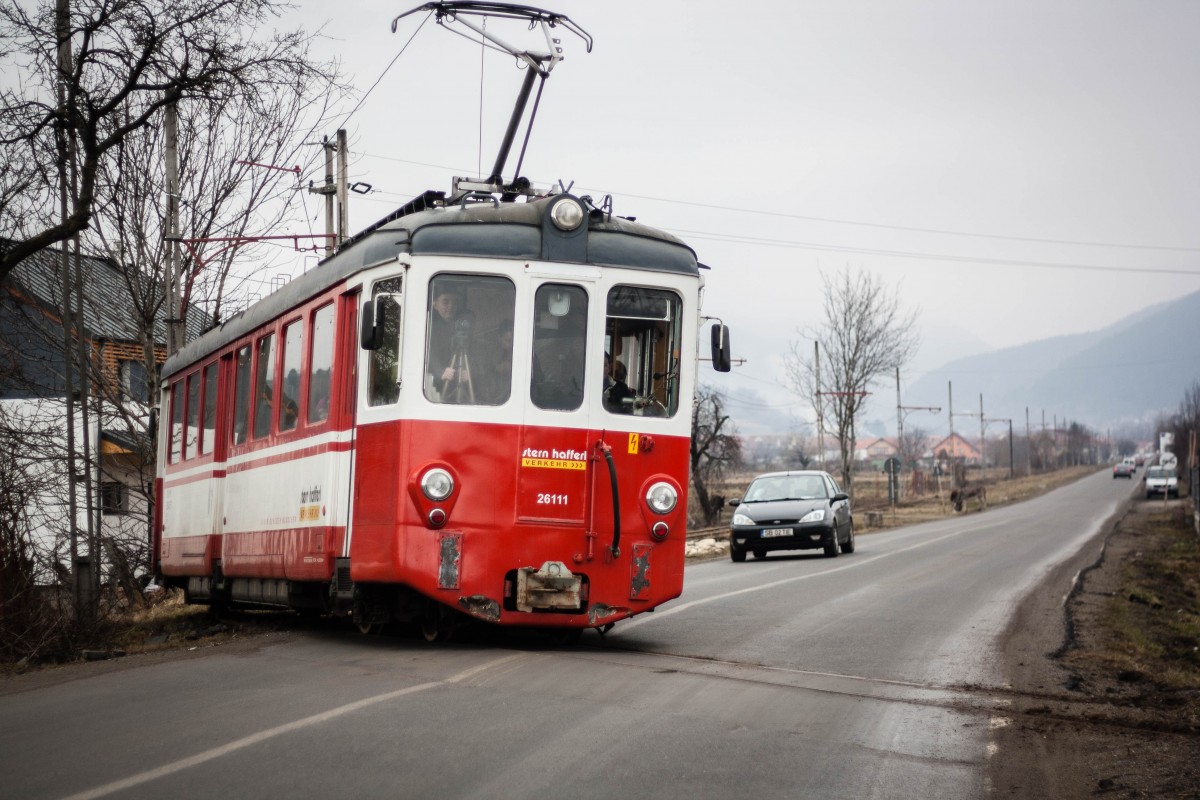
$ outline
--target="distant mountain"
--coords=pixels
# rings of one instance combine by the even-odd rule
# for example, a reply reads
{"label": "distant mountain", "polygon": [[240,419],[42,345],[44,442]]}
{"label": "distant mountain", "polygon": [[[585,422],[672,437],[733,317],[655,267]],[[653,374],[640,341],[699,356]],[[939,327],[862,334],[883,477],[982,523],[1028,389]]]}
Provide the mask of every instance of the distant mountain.
{"label": "distant mountain", "polygon": [[[949,401],[948,382],[952,382],[954,411],[978,412],[981,392],[987,418],[1011,417],[1017,426],[1023,425],[1027,406],[1032,420],[1040,424],[1042,415],[1079,421],[1100,428],[1131,420],[1146,419],[1177,406],[1187,386],[1200,377],[1200,291],[1181,298],[1144,309],[1096,332],[1061,336],[955,360],[927,373],[907,388],[904,405],[937,405],[945,409]],[[963,420],[965,430],[978,425]]]}

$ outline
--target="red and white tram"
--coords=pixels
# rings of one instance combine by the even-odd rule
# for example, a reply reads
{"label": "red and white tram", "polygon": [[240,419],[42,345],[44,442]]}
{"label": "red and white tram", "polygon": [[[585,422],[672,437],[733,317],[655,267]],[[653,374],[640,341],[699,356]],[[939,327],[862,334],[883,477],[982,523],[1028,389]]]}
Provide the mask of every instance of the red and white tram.
{"label": "red and white tram", "polygon": [[[461,23],[528,67],[491,179],[457,182],[452,196],[430,191],[364,231],[309,273],[182,349],[163,366],[154,553],[156,570],[195,602],[281,606],[348,615],[365,630],[396,620],[418,620],[429,639],[445,635],[463,615],[503,625],[546,627],[575,632],[609,626],[680,595],[683,577],[690,434],[703,280],[694,252],[675,237],[611,214],[611,206],[564,193],[536,197],[520,177],[506,185],[499,176],[536,78],[544,80],[562,55],[551,29],[569,29],[591,46],[591,38],[565,16],[528,7],[473,0],[426,3],[441,24]],[[515,50],[469,17],[517,19],[544,33],[546,51]],[[712,328],[714,367],[729,370],[728,330]]]}
{"label": "red and white tram", "polygon": [[[702,277],[694,252],[671,235],[622,218],[567,193],[502,204],[491,196],[452,198],[429,192],[361,234],[324,263],[179,351],[163,367],[155,553],[157,571],[195,602],[284,606],[350,615],[364,629],[394,620],[417,620],[431,639],[447,633],[457,612],[491,623],[568,629],[603,628],[679,596],[683,580],[691,414],[696,380]],[[714,366],[728,370],[728,330],[712,326]]]}

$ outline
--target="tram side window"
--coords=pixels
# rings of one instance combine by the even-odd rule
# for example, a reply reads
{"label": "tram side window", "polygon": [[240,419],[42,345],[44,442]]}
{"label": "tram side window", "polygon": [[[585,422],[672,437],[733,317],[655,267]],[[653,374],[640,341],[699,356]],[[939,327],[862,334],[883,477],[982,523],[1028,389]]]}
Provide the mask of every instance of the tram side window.
{"label": "tram side window", "polygon": [[200,432],[199,428],[200,394],[200,373],[196,372],[187,377],[187,397],[186,424],[184,438],[184,460],[196,457],[199,441]]}
{"label": "tram side window", "polygon": [[424,394],[432,402],[491,406],[503,404],[511,394],[513,350],[513,320],[515,304],[515,285],[507,278],[467,274],[441,274],[430,283],[426,339]]}
{"label": "tram side window", "polygon": [[298,320],[285,326],[284,330],[282,359],[283,365],[282,392],[278,406],[279,424],[279,431],[289,431],[296,427],[299,414],[298,399],[300,395],[300,375],[302,355],[302,340],[303,322]]}
{"label": "tram side window", "polygon": [[213,362],[204,368],[204,397],[202,418],[203,422],[200,444],[200,454],[207,454],[212,453],[214,448],[217,410],[217,363]]}
{"label": "tram side window", "polygon": [[274,334],[271,334],[258,339],[256,357],[255,404],[253,428],[254,438],[263,438],[269,434],[271,425],[271,410],[274,386],[275,364]]}
{"label": "tram side window", "polygon": [[238,349],[236,355],[234,398],[234,420],[232,428],[233,444],[237,445],[246,442],[250,402],[251,359],[250,346],[246,345]]}
{"label": "tram side window", "polygon": [[330,304],[317,310],[313,316],[309,372],[307,422],[312,425],[328,419],[331,393],[331,382],[334,348],[334,306]]}
{"label": "tram side window", "polygon": [[576,410],[582,404],[585,381],[586,341],[586,324],[588,312],[588,296],[581,287],[561,284],[545,284],[538,289],[535,297],[531,387],[531,399],[538,408],[557,410]]}
{"label": "tram side window", "polygon": [[183,428],[183,413],[184,385],[183,381],[177,381],[171,388],[171,416],[170,439],[170,452],[169,459],[170,463],[175,463],[181,460],[182,456]]}
{"label": "tram side window", "polygon": [[671,291],[630,286],[617,286],[609,291],[605,332],[605,366],[603,404],[609,412],[647,416],[675,416],[680,400],[681,299]]}
{"label": "tram side window", "polygon": [[371,406],[391,404],[398,402],[400,389],[399,379],[402,311],[402,278],[398,276],[375,283],[372,295],[375,311],[375,324],[382,333],[380,347],[371,351],[368,374],[369,386],[368,401]]}

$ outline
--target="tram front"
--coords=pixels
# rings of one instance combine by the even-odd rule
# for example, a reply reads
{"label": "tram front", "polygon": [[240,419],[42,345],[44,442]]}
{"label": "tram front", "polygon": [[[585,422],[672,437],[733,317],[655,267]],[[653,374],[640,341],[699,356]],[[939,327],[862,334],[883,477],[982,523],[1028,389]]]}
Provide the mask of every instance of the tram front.
{"label": "tram front", "polygon": [[[452,610],[494,623],[576,629],[607,626],[678,596],[682,589],[691,409],[696,379],[701,279],[695,254],[676,238],[594,208],[588,200],[564,194],[518,204],[470,203],[400,216],[373,234],[403,245],[400,257],[365,272],[353,486],[354,508],[345,554],[356,591],[355,617],[365,622],[419,615],[429,636],[441,635],[453,622]],[[715,363],[727,367],[727,338],[722,331]]]}

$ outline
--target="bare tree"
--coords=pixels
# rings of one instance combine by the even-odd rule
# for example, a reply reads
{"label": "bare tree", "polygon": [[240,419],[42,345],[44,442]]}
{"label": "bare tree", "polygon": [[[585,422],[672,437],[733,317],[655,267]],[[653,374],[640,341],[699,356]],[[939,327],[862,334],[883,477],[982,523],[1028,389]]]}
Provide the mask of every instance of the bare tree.
{"label": "bare tree", "polygon": [[697,392],[697,397],[693,408],[691,441],[690,445],[691,479],[694,495],[704,517],[705,524],[712,524],[717,518],[723,505],[723,497],[712,494],[713,488],[719,483],[730,468],[741,462],[741,444],[736,435],[729,415],[724,412],[722,394],[716,390],[700,387]]}
{"label": "bare tree", "polygon": [[[917,312],[906,313],[901,309],[898,296],[869,272],[844,270],[833,277],[822,273],[824,288],[824,319],[820,327],[808,327],[799,331],[801,339],[794,342],[786,358],[787,379],[792,389],[824,410],[823,416],[831,422],[839,445],[842,485],[853,495],[854,448],[857,418],[875,381],[905,364],[916,351],[920,339],[915,331]],[[811,346],[815,340],[820,348],[819,381],[817,362]]]}
{"label": "bare tree", "polygon": [[918,425],[911,425],[904,429],[903,435],[898,439],[898,454],[904,469],[912,469],[925,457],[925,453],[929,448],[929,435],[927,430]]}
{"label": "bare tree", "polygon": [[[300,87],[322,76],[303,55],[312,36],[301,31],[264,35],[269,23],[287,5],[279,0],[76,0],[65,18],[52,0],[0,4],[0,63],[21,77],[0,92],[0,220],[0,232],[13,241],[0,252],[0,281],[26,257],[88,228],[97,210],[100,171],[130,136],[152,124],[164,106],[198,98],[217,99],[260,95],[266,87]],[[55,214],[60,176],[71,173],[67,214]]]}
{"label": "bare tree", "polygon": [[[0,62],[19,76],[0,96],[0,234],[9,237],[0,248],[0,280],[31,254],[83,233],[82,249],[107,253],[119,265],[133,308],[129,337],[142,343],[148,398],[156,397],[156,320],[175,313],[164,313],[164,188],[160,108],[175,103],[181,119],[180,156],[184,235],[237,237],[252,231],[273,233],[286,202],[271,208],[270,198],[295,191],[298,175],[253,166],[295,162],[297,148],[326,109],[336,72],[308,57],[311,36],[303,32],[263,35],[269,23],[287,5],[276,0],[79,0],[68,3],[32,0],[0,6]],[[69,398],[83,397],[84,430],[123,431],[139,451],[129,458],[142,472],[129,488],[146,493],[154,460],[144,407],[129,406],[115,377],[104,374],[97,346],[82,325],[85,304],[99,302],[75,288],[76,301],[65,300],[62,316],[68,362],[74,339],[81,350],[63,380],[68,432],[76,431]],[[88,476],[87,504],[83,506],[94,570],[99,570],[98,542],[91,538],[93,515],[100,514],[101,492],[90,481],[113,482],[98,454],[99,442],[76,447],[69,432],[65,449],[55,440],[24,449],[44,461],[76,466],[67,474]],[[183,265],[189,282],[217,319],[235,254],[231,248],[203,275],[194,262]],[[124,555],[134,562],[146,561],[145,525],[125,538]],[[75,488],[70,489],[70,509],[75,510]],[[76,276],[81,243],[76,239]],[[74,524],[75,513],[60,515]]]}

